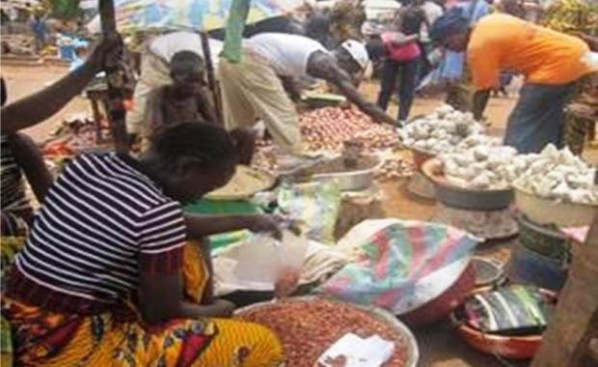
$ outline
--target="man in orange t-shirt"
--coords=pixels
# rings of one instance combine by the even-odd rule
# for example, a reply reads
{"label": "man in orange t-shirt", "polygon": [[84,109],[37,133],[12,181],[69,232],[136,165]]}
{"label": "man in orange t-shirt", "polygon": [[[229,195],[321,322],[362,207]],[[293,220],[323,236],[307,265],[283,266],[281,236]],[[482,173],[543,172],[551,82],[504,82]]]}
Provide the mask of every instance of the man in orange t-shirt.
{"label": "man in orange t-shirt", "polygon": [[481,19],[473,28],[469,28],[467,19],[456,11],[449,11],[434,24],[431,34],[432,38],[450,50],[459,51],[466,50],[475,90],[473,112],[476,119],[481,119],[492,89],[500,85],[500,70],[512,70],[525,76],[525,84],[520,92],[520,98],[509,118],[505,139],[506,144],[514,146],[520,153],[538,152],[547,144],[552,143],[559,147],[563,146],[564,108],[573,91],[575,82],[586,75],[598,70],[594,59],[598,55],[592,54],[587,44],[581,39],[541,27],[506,14],[492,14]]}

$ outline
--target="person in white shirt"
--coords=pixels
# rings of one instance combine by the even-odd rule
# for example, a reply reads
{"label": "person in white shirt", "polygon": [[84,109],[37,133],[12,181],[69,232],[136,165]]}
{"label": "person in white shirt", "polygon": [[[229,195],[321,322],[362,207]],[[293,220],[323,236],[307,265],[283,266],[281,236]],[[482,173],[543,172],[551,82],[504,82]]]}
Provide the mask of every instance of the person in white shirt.
{"label": "person in white shirt", "polygon": [[[170,73],[170,62],[174,55],[182,51],[190,51],[196,54],[203,60],[204,56],[200,35],[192,32],[174,32],[153,39],[146,47],[142,56],[141,65],[141,74],[135,88],[133,99],[133,107],[126,115],[127,132],[132,135],[136,135],[146,139],[151,135],[151,124],[147,119],[149,112],[148,99],[152,91],[173,83]],[[222,42],[215,40],[209,40],[209,44],[212,62],[216,69],[218,61],[218,55],[221,51],[223,46]]]}
{"label": "person in white shirt", "polygon": [[386,122],[393,125],[397,122],[374,104],[367,101],[359,92],[353,84],[353,75],[364,70],[370,60],[364,45],[358,41],[350,40],[345,42],[332,52],[327,51],[319,42],[303,36],[277,33],[262,33],[247,40],[243,47],[242,62],[232,63],[224,59],[220,61],[218,71],[223,103],[223,117],[227,129],[250,128],[259,120],[263,121],[274,141],[285,153],[299,156],[303,154],[297,111],[291,99],[287,96],[283,82],[288,86],[291,80],[306,77],[311,77],[328,81],[351,102],[378,122]]}

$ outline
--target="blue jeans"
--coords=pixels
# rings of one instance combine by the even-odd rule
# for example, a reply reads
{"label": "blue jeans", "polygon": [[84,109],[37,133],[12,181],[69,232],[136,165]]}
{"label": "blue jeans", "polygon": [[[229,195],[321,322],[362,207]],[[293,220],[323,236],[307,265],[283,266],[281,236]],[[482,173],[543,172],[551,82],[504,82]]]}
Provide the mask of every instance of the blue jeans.
{"label": "blue jeans", "polygon": [[402,121],[407,119],[413,102],[418,79],[418,70],[419,58],[408,61],[399,62],[386,58],[383,63],[381,74],[381,89],[378,96],[377,104],[384,110],[386,110],[391,97],[397,85],[397,79],[400,75],[400,80],[398,89],[399,99],[399,107],[398,120]]}
{"label": "blue jeans", "polygon": [[520,97],[509,118],[505,136],[505,144],[515,147],[521,153],[540,152],[545,146],[551,143],[561,149],[564,145],[564,131],[565,117],[564,108],[575,89],[575,84],[556,85],[528,84],[524,85],[520,92]]}

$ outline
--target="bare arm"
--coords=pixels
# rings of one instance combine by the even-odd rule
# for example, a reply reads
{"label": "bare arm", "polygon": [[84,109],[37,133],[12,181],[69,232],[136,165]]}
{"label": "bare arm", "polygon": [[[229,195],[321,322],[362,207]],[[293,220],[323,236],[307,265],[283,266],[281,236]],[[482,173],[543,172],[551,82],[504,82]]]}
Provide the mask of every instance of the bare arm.
{"label": "bare arm", "polygon": [[185,214],[185,224],[187,228],[189,238],[198,239],[202,239],[208,236],[216,234],[245,229],[255,232],[263,231],[272,233],[279,238],[281,236],[276,217],[263,215],[220,215],[222,216]]}
{"label": "bare arm", "polygon": [[207,122],[215,123],[216,124],[221,125],[222,123],[217,117],[216,111],[211,99],[209,96],[209,92],[206,88],[202,88],[202,90],[196,95],[198,111]]}
{"label": "bare arm", "polygon": [[291,99],[295,102],[299,101],[301,98],[301,92],[297,84],[293,78],[291,77],[279,76],[280,81],[281,80],[283,87],[288,94],[289,94]]}
{"label": "bare arm", "polygon": [[1,113],[2,123],[0,128],[2,132],[7,133],[14,132],[32,126],[45,120],[57,112],[76,95],[81,92],[88,83],[102,68],[105,59],[108,53],[112,53],[119,49],[121,44],[120,39],[115,39],[112,38],[103,40],[93,52],[89,59],[79,68],[65,76],[56,83],[48,87],[37,93],[19,100],[2,108]]}
{"label": "bare arm", "polygon": [[397,122],[376,105],[366,100],[355,87],[350,76],[344,70],[339,67],[333,57],[323,53],[316,53],[310,57],[308,64],[308,72],[311,76],[325,80],[337,87],[339,92],[345,96],[349,101],[353,103],[363,112],[371,117],[378,122],[383,122],[396,127]]}
{"label": "bare arm", "polygon": [[9,138],[9,144],[17,163],[23,170],[27,179],[31,186],[38,201],[42,203],[54,179],[46,166],[41,153],[39,149],[30,137],[23,134],[18,133],[16,134],[11,134]]}
{"label": "bare arm", "polygon": [[138,306],[144,321],[150,324],[156,324],[165,322],[177,318],[190,318],[194,319],[202,317],[226,317],[231,315],[234,309],[234,305],[228,302],[219,301],[206,305],[199,305],[184,301],[183,296],[183,283],[181,273],[171,274],[157,274],[145,272],[141,272],[139,286],[139,302]]}

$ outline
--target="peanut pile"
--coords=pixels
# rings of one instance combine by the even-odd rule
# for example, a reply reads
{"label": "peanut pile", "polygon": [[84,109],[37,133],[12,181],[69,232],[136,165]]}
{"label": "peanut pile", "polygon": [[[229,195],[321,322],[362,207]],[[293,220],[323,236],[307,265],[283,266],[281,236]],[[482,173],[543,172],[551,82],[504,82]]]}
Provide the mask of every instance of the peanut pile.
{"label": "peanut pile", "polygon": [[408,352],[405,337],[390,326],[367,312],[348,305],[318,298],[317,300],[283,300],[248,311],[235,316],[243,320],[257,323],[268,327],[279,337],[285,352],[287,367],[299,367],[314,366],[321,355],[335,342],[348,332],[352,332],[362,337],[368,337],[374,334],[379,334],[384,339],[394,341],[395,345],[395,351],[393,357],[383,366],[388,367],[404,367],[408,361]]}

